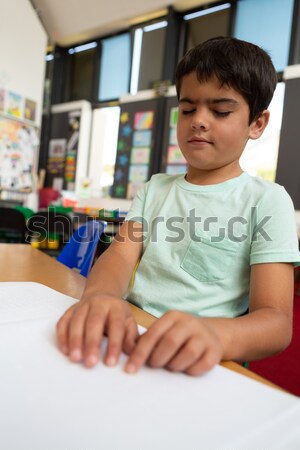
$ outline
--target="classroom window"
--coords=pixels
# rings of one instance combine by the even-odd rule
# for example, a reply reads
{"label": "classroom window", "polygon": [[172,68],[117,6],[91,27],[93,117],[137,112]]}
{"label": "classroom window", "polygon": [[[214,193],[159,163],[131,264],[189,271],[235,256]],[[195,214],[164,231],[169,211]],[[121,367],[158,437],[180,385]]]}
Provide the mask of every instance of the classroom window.
{"label": "classroom window", "polygon": [[270,181],[275,181],[278,155],[280,136],[283,111],[285,86],[284,81],[277,84],[272,101],[269,106],[270,118],[268,125],[260,138],[256,140],[249,140],[241,157],[240,162],[242,168],[253,176],[257,176]]}
{"label": "classroom window", "polygon": [[210,7],[204,8],[190,13],[186,13],[183,17],[187,23],[186,46],[186,51],[198,44],[208,39],[218,36],[229,36],[230,16],[230,11],[231,3],[224,3]]}
{"label": "classroom window", "polygon": [[166,28],[168,24],[167,20],[161,19],[161,20],[136,28],[134,34],[134,42],[132,68],[131,81],[131,86],[130,90],[131,94],[136,94],[137,91],[148,89],[152,89],[154,82],[162,79],[166,33]]}
{"label": "classroom window", "polygon": [[86,100],[91,101],[92,97],[93,80],[94,68],[95,54],[97,50],[97,42],[92,42],[68,49],[70,65],[69,66],[69,87],[67,95],[69,101],[80,100]]}
{"label": "classroom window", "polygon": [[100,77],[98,99],[101,101],[116,99],[129,92],[130,69],[131,51],[131,42],[130,33],[126,33],[104,39],[101,42],[102,49],[101,54]]}
{"label": "classroom window", "polygon": [[292,21],[293,9],[294,0],[261,0],[238,0],[237,5],[237,9],[236,22],[234,34],[236,38],[252,42],[264,48],[269,53],[278,72],[282,72],[288,64],[289,51]]}

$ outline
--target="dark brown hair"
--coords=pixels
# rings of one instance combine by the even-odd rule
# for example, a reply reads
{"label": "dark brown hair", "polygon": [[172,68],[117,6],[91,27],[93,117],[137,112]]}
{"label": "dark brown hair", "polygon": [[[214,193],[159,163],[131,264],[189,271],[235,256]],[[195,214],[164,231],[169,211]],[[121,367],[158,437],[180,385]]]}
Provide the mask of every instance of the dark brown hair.
{"label": "dark brown hair", "polygon": [[189,50],[178,64],[176,72],[176,87],[178,100],[180,95],[180,90],[183,76],[195,71],[199,82],[203,82],[208,80],[215,75],[222,85],[226,85],[233,88],[241,94],[249,105],[250,112],[249,117],[249,123],[258,118],[262,112],[269,106],[277,83],[277,74],[268,53],[261,48],[251,43],[234,38],[224,37],[217,37],[206,41]]}

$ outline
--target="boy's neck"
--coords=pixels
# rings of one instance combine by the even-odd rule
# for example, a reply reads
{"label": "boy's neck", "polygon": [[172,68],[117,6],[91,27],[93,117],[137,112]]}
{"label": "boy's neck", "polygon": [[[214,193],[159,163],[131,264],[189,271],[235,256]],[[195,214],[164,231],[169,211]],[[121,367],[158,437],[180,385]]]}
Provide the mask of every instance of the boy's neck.
{"label": "boy's neck", "polygon": [[189,165],[185,178],[189,183],[197,185],[209,185],[218,184],[239,176],[244,172],[239,165],[234,168],[230,168],[232,169],[228,171],[225,167],[221,169],[219,168],[215,170],[203,170],[194,168]]}

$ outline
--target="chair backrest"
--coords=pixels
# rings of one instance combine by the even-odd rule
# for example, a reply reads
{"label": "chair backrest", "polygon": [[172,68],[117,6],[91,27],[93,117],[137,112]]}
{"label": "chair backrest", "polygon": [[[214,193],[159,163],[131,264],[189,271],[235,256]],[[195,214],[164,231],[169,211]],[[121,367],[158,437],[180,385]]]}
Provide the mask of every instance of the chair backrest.
{"label": "chair backrest", "polygon": [[56,212],[47,210],[49,211],[39,211],[31,216],[27,222],[27,226],[28,234],[27,241],[30,242],[32,238],[43,239],[50,239],[54,235],[58,235],[61,242],[63,244],[67,243],[72,235],[73,231],[73,226],[72,219],[70,216],[61,213],[57,214]]}
{"label": "chair backrest", "polygon": [[34,211],[31,209],[27,207],[19,205],[17,205],[13,208],[21,212],[24,216],[26,221],[34,214]]}
{"label": "chair backrest", "polygon": [[107,224],[106,221],[90,220],[76,230],[70,240],[62,250],[57,259],[59,261],[70,268],[78,270],[83,276],[87,276],[91,268],[95,255],[95,254],[100,237],[104,230]]}
{"label": "chair backrest", "polygon": [[60,197],[60,192],[50,187],[44,187],[46,188],[41,188],[38,193],[38,199],[39,203],[38,207],[42,209],[43,208],[48,208],[48,207],[51,203],[52,202],[56,200]]}
{"label": "chair backrest", "polygon": [[24,215],[19,211],[13,208],[0,207],[0,222],[1,240],[2,242],[25,243],[26,241],[26,221]]}

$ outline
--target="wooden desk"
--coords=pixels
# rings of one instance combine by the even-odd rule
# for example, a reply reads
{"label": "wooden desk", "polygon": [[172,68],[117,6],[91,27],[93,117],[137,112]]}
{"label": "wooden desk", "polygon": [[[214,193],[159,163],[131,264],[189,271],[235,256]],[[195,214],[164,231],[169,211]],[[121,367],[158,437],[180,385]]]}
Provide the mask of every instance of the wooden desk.
{"label": "wooden desk", "polygon": [[[73,270],[66,267],[52,258],[27,244],[0,244],[0,281],[29,281],[38,282],[69,296],[79,299],[85,286],[85,278]],[[263,383],[277,388],[278,387],[261,377],[233,362],[223,362],[223,366]],[[136,321],[141,325],[147,328],[155,321],[154,317],[131,304]]]}

